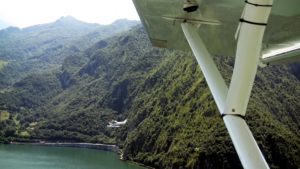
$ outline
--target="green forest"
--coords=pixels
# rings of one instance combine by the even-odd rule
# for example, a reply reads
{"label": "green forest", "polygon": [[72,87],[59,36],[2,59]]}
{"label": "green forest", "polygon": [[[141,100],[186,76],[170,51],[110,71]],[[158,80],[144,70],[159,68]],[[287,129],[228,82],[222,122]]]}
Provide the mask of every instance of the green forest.
{"label": "green forest", "polygon": [[[21,29],[11,27],[0,31],[0,142],[4,143],[17,142],[82,142],[116,144],[122,149],[124,159],[144,164],[156,168],[194,168],[209,169],[220,168],[227,169],[231,168],[238,169],[242,168],[222,119],[198,65],[192,53],[173,50],[159,49],[152,46],[144,29],[140,23],[135,21],[120,20],[106,26],[85,23],[70,17],[64,17],[52,23]],[[295,63],[290,65],[270,66],[258,70],[253,91],[249,103],[246,119],[267,161],[272,169],[300,169],[300,118],[299,114],[300,106],[300,63]],[[228,85],[234,65],[234,56],[214,55],[214,59]],[[120,121],[128,119],[126,125],[119,128],[107,128],[108,122],[112,120]]]}

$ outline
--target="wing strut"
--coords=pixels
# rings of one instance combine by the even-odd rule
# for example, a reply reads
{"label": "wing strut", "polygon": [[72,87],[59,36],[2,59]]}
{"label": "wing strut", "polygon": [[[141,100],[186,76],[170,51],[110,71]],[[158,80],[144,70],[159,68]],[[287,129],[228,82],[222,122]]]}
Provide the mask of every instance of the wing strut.
{"label": "wing strut", "polygon": [[228,89],[222,77],[197,31],[197,27],[190,23],[182,23],[181,26],[185,36],[195,56],[206,79],[208,85],[212,94],[226,126],[242,164],[245,169],[270,169],[254,138],[247,124],[244,119],[247,107],[255,77],[259,61],[263,37],[268,18],[270,13],[273,2],[273,0],[248,0],[246,2],[244,11],[240,20],[240,24],[238,32],[238,40],[234,70],[230,85]]}

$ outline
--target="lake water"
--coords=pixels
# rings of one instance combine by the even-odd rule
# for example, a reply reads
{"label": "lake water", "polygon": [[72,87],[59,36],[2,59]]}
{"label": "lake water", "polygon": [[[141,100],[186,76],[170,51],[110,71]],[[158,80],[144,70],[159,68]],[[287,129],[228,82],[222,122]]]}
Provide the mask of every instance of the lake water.
{"label": "lake water", "polygon": [[111,152],[89,149],[80,148],[58,147],[45,147],[41,146],[21,145],[4,145],[0,144],[0,169],[143,169],[142,167],[131,164],[120,160],[117,154]]}

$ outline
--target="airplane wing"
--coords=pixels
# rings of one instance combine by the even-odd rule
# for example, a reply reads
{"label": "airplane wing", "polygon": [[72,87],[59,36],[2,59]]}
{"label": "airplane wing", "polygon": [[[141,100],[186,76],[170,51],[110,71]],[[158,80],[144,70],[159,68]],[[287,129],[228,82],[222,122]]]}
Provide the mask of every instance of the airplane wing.
{"label": "airplane wing", "polygon": [[[206,45],[210,53],[217,55],[229,55],[234,56],[237,42],[235,36],[238,35],[239,20],[243,11],[244,1],[230,0],[197,0],[200,9],[195,12],[187,13],[182,10],[184,0],[133,0],[136,9],[153,45],[158,47],[169,48],[184,50],[190,50],[189,46],[183,33],[180,25],[183,20],[195,24],[201,24],[201,29],[198,29],[198,33]],[[281,49],[287,46],[297,46],[296,49],[300,49],[300,8],[299,10],[300,0],[275,0],[264,37],[262,49],[262,54],[269,57],[276,51],[277,58],[282,54],[286,55],[289,51]],[[293,53],[292,56],[299,55],[300,57],[300,50],[292,49]],[[269,59],[262,59],[263,62],[270,61],[270,57]],[[288,55],[289,59],[292,55]],[[277,61],[281,59],[274,59]]]}

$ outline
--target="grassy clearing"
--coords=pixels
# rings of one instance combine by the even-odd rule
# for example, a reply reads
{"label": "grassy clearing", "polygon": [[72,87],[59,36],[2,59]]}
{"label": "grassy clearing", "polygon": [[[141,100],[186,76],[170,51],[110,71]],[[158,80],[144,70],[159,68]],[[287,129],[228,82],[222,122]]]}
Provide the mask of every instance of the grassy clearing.
{"label": "grassy clearing", "polygon": [[0,60],[0,70],[1,70],[9,63],[7,61]]}
{"label": "grassy clearing", "polygon": [[27,131],[23,131],[21,132],[20,132],[19,136],[24,137],[29,137],[30,135]]}
{"label": "grassy clearing", "polygon": [[0,111],[0,121],[4,121],[10,118],[8,117],[10,116],[9,112],[5,111]]}
{"label": "grassy clearing", "polygon": [[37,122],[33,122],[28,125],[31,127],[35,127],[37,124]]}

